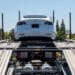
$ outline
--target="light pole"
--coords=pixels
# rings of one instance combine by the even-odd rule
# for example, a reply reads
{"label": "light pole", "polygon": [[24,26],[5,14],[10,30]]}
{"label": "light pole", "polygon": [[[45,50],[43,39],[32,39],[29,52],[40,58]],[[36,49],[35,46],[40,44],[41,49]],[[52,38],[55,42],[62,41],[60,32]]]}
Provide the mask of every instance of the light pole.
{"label": "light pole", "polygon": [[2,15],[2,40],[4,40],[4,14],[2,13],[1,17]]}
{"label": "light pole", "polygon": [[71,39],[71,33],[72,35],[71,26],[71,11],[69,14],[69,39]]}
{"label": "light pole", "polygon": [[55,21],[55,11],[53,9],[53,25]]}
{"label": "light pole", "polygon": [[19,22],[21,17],[20,11],[19,9],[18,16],[19,16],[18,18]]}

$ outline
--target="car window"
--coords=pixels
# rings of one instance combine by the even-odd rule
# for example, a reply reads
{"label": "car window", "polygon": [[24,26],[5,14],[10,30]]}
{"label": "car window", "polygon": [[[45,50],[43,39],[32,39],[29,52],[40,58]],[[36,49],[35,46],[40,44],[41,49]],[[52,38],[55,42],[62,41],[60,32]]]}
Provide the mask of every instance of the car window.
{"label": "car window", "polygon": [[45,24],[49,25],[53,25],[53,23],[48,21],[46,21]]}
{"label": "car window", "polygon": [[22,22],[18,22],[17,25],[22,25],[26,24],[23,20]]}

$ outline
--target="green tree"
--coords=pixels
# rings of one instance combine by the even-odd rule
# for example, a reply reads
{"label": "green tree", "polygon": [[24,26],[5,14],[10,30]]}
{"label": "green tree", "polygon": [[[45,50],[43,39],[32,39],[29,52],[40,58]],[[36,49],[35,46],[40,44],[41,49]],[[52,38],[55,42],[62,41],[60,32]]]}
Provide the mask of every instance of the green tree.
{"label": "green tree", "polygon": [[2,29],[0,27],[0,41],[2,38]]}
{"label": "green tree", "polygon": [[59,28],[59,24],[57,19],[56,24],[56,31],[58,34]]}
{"label": "green tree", "polygon": [[65,30],[65,26],[64,19],[62,19],[60,30],[61,29],[62,40],[63,39],[65,39],[65,34],[66,34]]}
{"label": "green tree", "polygon": [[58,19],[56,22],[56,33],[57,31],[56,39],[63,40],[64,40],[66,35],[65,34],[65,24],[63,18],[60,26],[59,25]]}
{"label": "green tree", "polygon": [[56,22],[56,39],[60,39],[60,29],[58,19]]}
{"label": "green tree", "polygon": [[63,32],[64,35],[65,33],[65,24],[63,19],[62,18],[61,29]]}
{"label": "green tree", "polygon": [[14,40],[14,29],[11,29],[9,33],[9,39]]}
{"label": "green tree", "polygon": [[9,32],[5,32],[4,35],[5,35],[5,39],[9,39]]}

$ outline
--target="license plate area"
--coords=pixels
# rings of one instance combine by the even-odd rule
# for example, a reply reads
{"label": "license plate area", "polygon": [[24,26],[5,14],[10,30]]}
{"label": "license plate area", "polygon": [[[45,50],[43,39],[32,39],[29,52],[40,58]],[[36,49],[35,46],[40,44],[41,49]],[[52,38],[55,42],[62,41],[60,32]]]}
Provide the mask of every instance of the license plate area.
{"label": "license plate area", "polygon": [[39,24],[32,24],[32,28],[39,28]]}

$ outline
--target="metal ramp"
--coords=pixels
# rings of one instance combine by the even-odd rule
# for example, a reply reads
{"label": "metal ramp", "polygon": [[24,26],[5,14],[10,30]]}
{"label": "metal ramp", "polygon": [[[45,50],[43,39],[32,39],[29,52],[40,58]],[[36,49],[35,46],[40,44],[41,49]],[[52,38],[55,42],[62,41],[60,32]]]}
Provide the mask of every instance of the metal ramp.
{"label": "metal ramp", "polygon": [[[72,75],[75,75],[75,43],[69,43],[63,42],[61,43],[62,42],[56,44],[55,42],[56,46],[59,48],[60,47],[66,48],[64,49],[62,49],[64,55],[69,67],[71,71]],[[67,47],[69,49],[66,49]],[[62,44],[62,45],[61,46],[61,44]]]}
{"label": "metal ramp", "polygon": [[11,56],[12,52],[13,51],[8,50],[4,50],[1,57],[0,66],[0,75],[5,75],[6,70]]}
{"label": "metal ramp", "polygon": [[71,71],[72,75],[75,75],[75,55],[72,50],[64,50],[63,52],[67,62]]}
{"label": "metal ramp", "polygon": [[[17,48],[18,47],[20,43],[13,43],[7,44],[9,43],[4,43],[0,45],[0,47],[3,47],[3,50],[0,49],[0,75],[5,75],[9,62],[10,59],[12,54],[12,50],[9,48],[13,47],[11,48]],[[6,48],[7,47],[11,50],[7,50]]]}

